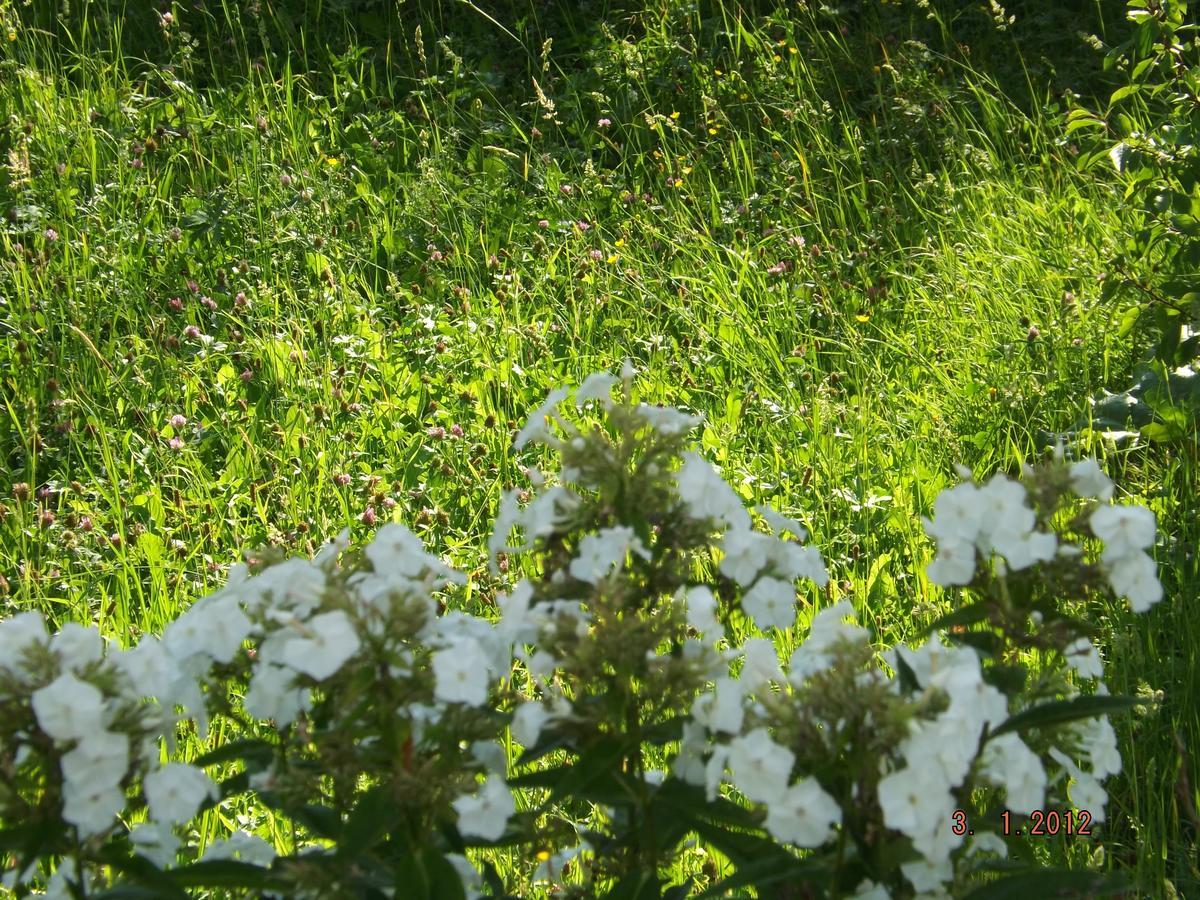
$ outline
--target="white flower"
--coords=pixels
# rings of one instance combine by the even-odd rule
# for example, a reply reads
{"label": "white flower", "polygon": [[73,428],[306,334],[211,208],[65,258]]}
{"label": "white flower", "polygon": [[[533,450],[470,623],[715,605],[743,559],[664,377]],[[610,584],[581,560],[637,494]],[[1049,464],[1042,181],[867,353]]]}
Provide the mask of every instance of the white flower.
{"label": "white flower", "polygon": [[752,802],[768,803],[786,791],[795,757],[791,751],[773,741],[765,727],[759,727],[742,736],[733,739],[729,745],[728,766],[733,770],[735,786]]}
{"label": "white flower", "polygon": [[223,591],[222,596],[242,599],[250,610],[260,610],[269,602],[274,609],[287,611],[292,615],[302,618],[309,616],[318,606],[326,587],[327,575],[322,567],[307,559],[294,557],[269,567],[256,576],[230,590]]}
{"label": "white flower", "polygon": [[705,766],[703,755],[707,748],[707,729],[700,723],[693,721],[683,721],[679,751],[672,763],[672,772],[686,783],[698,786],[705,784]]}
{"label": "white flower", "polygon": [[104,643],[96,627],[85,627],[75,622],[68,622],[51,638],[50,648],[66,668],[78,672],[90,664],[100,660],[103,655]]}
{"label": "white flower", "polygon": [[175,861],[181,842],[174,832],[171,824],[163,822],[143,822],[130,831],[129,838],[137,853],[149,860],[160,869],[165,869]]}
{"label": "white flower", "polygon": [[102,729],[104,709],[102,693],[90,683],[81,681],[69,673],[64,673],[49,685],[32,693],[32,706],[39,725],[44,732],[55,740],[64,741],[85,737]]}
{"label": "white flower", "polygon": [[744,690],[752,691],[772,681],[781,682],[783,678],[776,648],[774,642],[768,638],[750,638],[745,641],[741,648],[745,656],[745,663],[739,676]]}
{"label": "white flower", "polygon": [[31,646],[48,642],[44,620],[39,612],[26,612],[0,621],[0,670],[8,670],[15,671],[15,664],[22,653]]}
{"label": "white flower", "polygon": [[981,756],[981,775],[990,783],[1005,790],[1007,808],[1015,812],[1028,813],[1041,807],[1044,801],[1047,777],[1039,757],[1025,745],[1016,734],[1006,733],[988,741]]}
{"label": "white flower", "polygon": [[917,764],[896,771],[883,778],[878,784],[878,797],[886,825],[907,835],[916,840],[936,832],[939,822],[944,818],[948,823],[953,806],[953,798],[936,768]]}
{"label": "white flower", "polygon": [[1052,533],[1025,531],[1021,532],[1002,530],[991,533],[992,548],[1004,556],[1009,569],[1017,571],[1027,568],[1037,562],[1043,562],[1053,559],[1057,550],[1057,536]]}
{"label": "white flower", "polygon": [[791,583],[770,577],[762,577],[742,596],[742,607],[760,629],[776,628],[785,629],[794,625],[796,613],[796,592]]}
{"label": "white flower", "polygon": [[1097,718],[1088,719],[1076,724],[1076,729],[1080,736],[1083,748],[1088,757],[1088,761],[1092,769],[1092,773],[1098,780],[1120,772],[1122,767],[1122,762],[1115,732],[1107,717],[1102,716]]}
{"label": "white flower", "polygon": [[842,812],[835,800],[823,790],[815,779],[805,778],[789,787],[782,796],[768,801],[768,814],[765,825],[769,833],[778,840],[801,847],[810,848],[819,847],[833,835],[833,827],[842,821]]}
{"label": "white flower", "polygon": [[326,569],[334,563],[342,552],[350,546],[350,532],[348,528],[344,528],[339,534],[325,544],[314,556],[312,560],[313,565],[319,568]]}
{"label": "white flower", "polygon": [[100,730],[80,740],[73,749],[62,757],[61,768],[65,782],[77,786],[90,785],[113,787],[118,786],[127,773],[130,759],[130,744],[127,735]]}
{"label": "white flower", "polygon": [[728,677],[717,678],[712,693],[700,695],[693,702],[691,711],[693,718],[711,732],[724,732],[733,734],[739,731],[742,725],[744,713],[742,687],[740,683]]}
{"label": "white flower", "polygon": [[607,409],[612,407],[611,389],[619,383],[619,379],[607,372],[596,372],[586,377],[577,390],[575,396],[576,407],[581,410],[585,403],[591,400],[597,400]]}
{"label": "white flower", "polygon": [[458,828],[463,835],[478,837],[491,842],[503,836],[509,817],[515,813],[515,802],[509,788],[501,778],[494,776],[487,779],[475,794],[461,796],[454,801],[453,807],[458,815]]}
{"label": "white flower", "polygon": [[547,398],[529,418],[515,439],[514,448],[519,451],[532,442],[541,442],[555,447],[559,441],[547,425],[546,418],[556,414],[558,405],[570,394],[570,387],[559,387],[552,391]]}
{"label": "white flower", "polygon": [[941,492],[935,500],[933,511],[936,519],[932,521],[923,517],[926,533],[940,544],[944,541],[965,542],[973,542],[978,534],[982,525],[982,509],[979,500],[979,490],[973,483],[964,483]]}
{"label": "white flower", "polygon": [[976,549],[974,544],[963,540],[956,540],[948,536],[939,540],[937,556],[926,568],[926,577],[935,584],[943,586],[964,585],[969,584],[974,577],[976,565]]}
{"label": "white flower", "polygon": [[580,541],[578,556],[570,562],[569,571],[572,577],[588,583],[594,583],[607,575],[614,565],[620,568],[628,552],[632,551],[648,560],[650,555],[637,538],[632,528],[628,526],[606,528],[594,535],[587,535]]}
{"label": "white flower", "polygon": [[99,781],[74,780],[64,783],[62,819],[76,827],[84,839],[106,832],[112,825],[118,813],[124,808],[126,799],[124,790],[117,786]]}
{"label": "white flower", "polygon": [[852,900],[892,900],[891,895],[885,887],[869,879],[860,883],[852,896]]}
{"label": "white flower", "polygon": [[273,720],[277,728],[283,728],[295,721],[300,712],[308,709],[311,705],[311,696],[307,688],[295,686],[295,673],[290,669],[260,662],[255,669],[243,701],[244,711],[257,720]]}
{"label": "white flower", "polygon": [[1145,553],[1135,552],[1134,554],[1120,558],[1112,562],[1107,561],[1109,582],[1116,595],[1126,597],[1132,611],[1142,613],[1161,600],[1163,595],[1163,588],[1157,577],[1157,568],[1153,559]]}
{"label": "white flower", "polygon": [[420,539],[401,523],[388,523],[376,533],[371,543],[363,551],[370,560],[376,573],[387,573],[411,580],[420,578],[427,572],[434,576],[458,584],[465,584],[465,576],[445,564],[435,556],[426,552]]}
{"label": "white flower", "polygon": [[310,636],[293,638],[284,645],[281,659],[284,664],[319,681],[329,678],[357,653],[361,643],[352,621],[345,611],[338,610],[318,615],[309,620],[304,627]]}
{"label": "white flower", "polygon": [[232,594],[218,594],[202,599],[167,626],[163,638],[167,651],[176,659],[202,653],[222,664],[229,663],[253,630],[253,626],[241,608],[239,598]]}
{"label": "white flower", "polygon": [[763,517],[776,536],[785,532],[789,532],[800,540],[804,540],[808,534],[799,521],[783,515],[769,505],[763,504],[754,508]]}
{"label": "white flower", "polygon": [[1036,516],[1027,503],[1027,490],[1022,484],[997,473],[976,493],[979,530],[976,542],[981,549],[989,549],[991,535],[997,532],[1008,532],[1025,533],[1032,529]]}
{"label": "white flower", "polygon": [[921,898],[934,898],[949,897],[941,889],[943,884],[952,880],[954,876],[952,861],[947,857],[936,862],[928,859],[901,864],[901,871],[916,890]]}
{"label": "white flower", "polygon": [[218,859],[234,859],[264,867],[269,866],[275,858],[276,854],[273,846],[260,837],[240,830],[233,833],[228,839],[214,841],[207,846],[202,858],[203,861]]}
{"label": "white flower", "polygon": [[1089,639],[1081,636],[1065,648],[1063,652],[1069,666],[1082,677],[1089,678],[1103,678],[1103,664],[1095,647]]}
{"label": "white flower", "polygon": [[653,406],[645,404],[639,404],[635,410],[636,414],[660,434],[668,436],[679,434],[687,431],[703,422],[703,415],[689,415],[673,407]]}
{"label": "white flower", "polygon": [[162,692],[165,686],[169,685],[176,675],[173,665],[161,641],[155,635],[144,635],[135,647],[125,650],[111,657],[119,670],[125,674],[136,696],[153,697]]}
{"label": "white flower", "polygon": [[1096,460],[1092,458],[1087,458],[1074,463],[1069,469],[1072,487],[1076,494],[1082,497],[1095,498],[1106,502],[1112,499],[1114,491],[1113,483],[1100,468]]}
{"label": "white flower", "polygon": [[483,705],[488,698],[488,671],[483,659],[484,653],[478,641],[470,637],[461,639],[432,655],[432,669],[435,676],[435,699],[445,703],[461,703],[475,707]]}
{"label": "white flower", "polygon": [[510,727],[513,738],[523,747],[528,748],[535,745],[545,724],[551,719],[551,714],[541,703],[534,701],[527,701],[520,704],[513,715]]}
{"label": "white flower", "polygon": [[682,453],[683,464],[676,474],[676,486],[690,516],[695,519],[715,519],[735,528],[749,529],[751,524],[749,516],[738,496],[705,459],[692,451]]}
{"label": "white flower", "polygon": [[1092,821],[1100,823],[1104,822],[1106,817],[1105,808],[1108,800],[1108,796],[1101,783],[1097,778],[1089,774],[1076,770],[1073,775],[1068,794],[1072,806],[1079,810],[1087,810],[1091,815]]}
{"label": "white flower", "polygon": [[497,640],[504,646],[522,645],[534,642],[537,638],[541,622],[541,616],[533,611],[530,605],[533,595],[532,585],[527,579],[523,579],[507,594],[498,595],[497,602],[502,617],[496,627]]}
{"label": "white flower", "polygon": [[218,798],[218,787],[202,769],[182,763],[169,763],[146,775],[143,780],[143,789],[149,808],[150,817],[156,821],[181,824],[189,821],[206,800]]}
{"label": "white flower", "polygon": [[724,636],[722,627],[717,615],[717,601],[710,588],[704,585],[698,585],[688,588],[680,588],[676,595],[677,599],[682,598],[686,605],[686,618],[687,624],[710,640],[715,640]]}
{"label": "white flower", "polygon": [[981,832],[974,835],[968,843],[965,854],[968,858],[984,854],[996,855],[1000,858],[1006,858],[1008,854],[1008,849],[1004,840],[993,832]]}
{"label": "white flower", "polygon": [[1141,506],[1130,505],[1126,506],[1101,506],[1092,513],[1089,522],[1096,537],[1105,543],[1105,557],[1111,559],[1140,555],[1139,551],[1152,547],[1155,537],[1155,515],[1148,509]]}
{"label": "white flower", "polygon": [[818,550],[814,547],[800,545],[793,542],[776,540],[771,551],[771,560],[778,574],[792,580],[803,577],[811,580],[822,588],[827,585],[829,578],[826,568]]}
{"label": "white flower", "polygon": [[719,565],[719,571],[740,585],[749,585],[770,562],[773,547],[778,541],[774,538],[759,533],[747,528],[731,528],[725,534],[722,541],[723,557]]}
{"label": "white flower", "polygon": [[525,534],[528,543],[539,537],[547,536],[560,529],[567,521],[570,515],[581,503],[579,495],[567,488],[560,486],[554,486],[540,493],[522,512],[519,520]]}

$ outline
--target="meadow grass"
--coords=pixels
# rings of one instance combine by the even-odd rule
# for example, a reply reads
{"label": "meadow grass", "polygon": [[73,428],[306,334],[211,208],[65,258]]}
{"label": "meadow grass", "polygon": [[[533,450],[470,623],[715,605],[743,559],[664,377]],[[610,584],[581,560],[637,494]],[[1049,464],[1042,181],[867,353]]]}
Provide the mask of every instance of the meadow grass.
{"label": "meadow grass", "polygon": [[[109,2],[61,6],[1,3],[0,110],[5,167],[0,175],[0,459],[0,576],[4,610],[41,609],[55,622],[90,621],[125,643],[215,587],[242,551],[271,542],[305,554],[347,524],[358,539],[395,518],[473,576],[464,602],[485,608],[514,576],[490,577],[482,549],[501,491],[542,457],[511,450],[514,431],[551,388],[632,358],[642,398],[705,413],[699,443],[744,496],[803,519],[831,568],[830,598],[845,594],[885,641],[914,636],[947,605],[922,572],[933,551],[918,522],[960,461],[979,474],[1015,470],[1088,414],[1090,396],[1126,387],[1141,350],[1113,328],[1130,297],[1100,303],[1105,264],[1132,226],[1105,171],[1077,172],[1063,119],[1071,95],[1105,95],[1099,57],[1079,32],[1113,42],[1123,27],[1119,3],[1012,6],[1017,21],[999,29],[983,4],[747,4],[658,0],[642,4],[232,3],[170,7],[171,18]],[[1057,841],[1029,847],[1047,862],[1109,865],[1134,877],[1139,897],[1200,892],[1197,846],[1200,737],[1194,449],[1095,442],[1076,451],[1100,453],[1122,495],[1151,506],[1165,536],[1157,551],[1168,600],[1137,621],[1119,602],[1096,607],[1112,692],[1160,694],[1157,708],[1117,721],[1126,769],[1114,782],[1105,844]]]}

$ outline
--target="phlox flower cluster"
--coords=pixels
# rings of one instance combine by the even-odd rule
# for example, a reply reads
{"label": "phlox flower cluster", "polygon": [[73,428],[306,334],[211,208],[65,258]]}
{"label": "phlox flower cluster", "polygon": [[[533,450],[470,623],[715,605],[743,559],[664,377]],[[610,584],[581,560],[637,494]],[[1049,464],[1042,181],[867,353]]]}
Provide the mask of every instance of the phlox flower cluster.
{"label": "phlox flower cluster", "polygon": [[[523,872],[530,884],[560,886],[568,867],[584,893],[639,864],[655,877],[677,847],[646,842],[649,808],[684,789],[712,804],[738,802],[764,839],[839,867],[847,845],[861,850],[840,890],[858,898],[949,897],[967,885],[978,859],[1005,855],[1006,843],[980,823],[972,837],[956,831],[954,813],[979,799],[1021,815],[1054,804],[1085,808],[1103,822],[1106,779],[1122,768],[1115,733],[1104,715],[1031,727],[1014,718],[1046,700],[1105,694],[1100,650],[1064,616],[1043,636],[1036,626],[1055,611],[1007,588],[1021,573],[1074,565],[1093,572],[1138,612],[1162,598],[1152,559],[1155,516],[1141,507],[1112,504],[1113,486],[1091,459],[1060,467],[1049,482],[1088,501],[1085,535],[1105,544],[1097,564],[1052,528],[1044,493],[998,474],[982,485],[969,480],[940,494],[924,527],[938,545],[929,580],[978,592],[1012,617],[977,616],[963,632],[883,649],[847,600],[813,608],[830,575],[801,522],[763,504],[750,510],[716,468],[687,444],[698,415],[633,401],[628,363],[617,377],[603,371],[550,394],[517,434],[517,450],[540,443],[558,452],[564,465],[556,474],[529,473],[537,496],[506,490],[487,547],[494,576],[501,554],[529,554],[524,575],[502,585],[490,618],[438,607],[437,592],[467,580],[400,523],[385,524],[358,550],[345,530],[308,560],[266,551],[232,568],[226,585],[127,650],[104,641],[95,629],[69,623],[52,637],[34,612],[0,620],[0,769],[13,775],[0,792],[0,819],[58,816],[79,843],[51,846],[44,869],[5,872],[6,888],[37,882],[49,896],[70,896],[70,882],[102,881],[102,848],[113,837],[158,868],[171,870],[185,853],[182,838],[198,813],[248,787],[263,805],[300,821],[317,807],[358,826],[356,802],[393,811],[424,860],[481,897],[488,870],[463,848],[512,841],[547,850]],[[337,895],[348,881],[392,866],[399,840],[377,857],[370,846],[329,852],[313,840],[282,860],[266,840],[242,830],[208,847],[204,857],[297,874],[293,896]],[[191,722],[204,738],[214,717],[260,744],[239,775],[219,785],[203,759],[178,759],[178,727]],[[517,796],[522,777],[548,778],[550,751],[565,751],[608,771],[566,775],[549,800]],[[995,664],[1015,647],[1041,655],[1037,699]],[[586,824],[553,806],[586,799],[593,813]],[[1018,647],[1009,619],[1034,635]],[[509,741],[525,751],[515,764],[504,751]],[[584,788],[616,784],[600,801]],[[378,893],[396,897],[394,871]],[[994,555],[997,580],[983,573]]]}

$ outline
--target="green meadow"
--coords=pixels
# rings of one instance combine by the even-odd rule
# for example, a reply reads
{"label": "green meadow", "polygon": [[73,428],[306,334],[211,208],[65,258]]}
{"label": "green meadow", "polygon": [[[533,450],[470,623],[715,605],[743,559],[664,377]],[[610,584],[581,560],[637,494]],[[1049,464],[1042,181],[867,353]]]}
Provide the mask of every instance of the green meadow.
{"label": "green meadow", "polygon": [[[1105,0],[1006,3],[927,0],[840,2],[445,0],[220,0],[156,5],[109,0],[0,0],[0,613],[40,609],[52,623],[89,622],[124,645],[221,585],[229,565],[267,543],[307,555],[345,526],[358,543],[388,520],[402,522],[471,577],[462,602],[486,610],[518,573],[489,574],[485,545],[503,488],[529,485],[523,470],[547,460],[541,449],[514,452],[514,433],[554,387],[633,361],[639,398],[704,414],[697,445],[744,497],[803,520],[831,570],[825,605],[844,596],[886,642],[913,637],[949,608],[950,598],[923,574],[935,551],[919,522],[961,463],[982,477],[1046,457],[1062,433],[1072,455],[1096,455],[1124,498],[1156,512],[1164,601],[1142,617],[1116,599],[1094,605],[1110,691],[1147,698],[1134,713],[1113,717],[1124,760],[1100,839],[1030,838],[1029,853],[1051,865],[1101,867],[1132,879],[1135,897],[1200,897],[1200,641],[1196,446],[1091,428],[1095,400],[1129,389],[1150,339],[1120,326],[1138,290],[1101,291],[1134,226],[1115,172],[1093,137],[1067,129],[1071,108],[1103,109],[1120,76],[1100,63],[1129,30],[1124,3]],[[239,825],[224,809],[208,814],[200,845]]]}

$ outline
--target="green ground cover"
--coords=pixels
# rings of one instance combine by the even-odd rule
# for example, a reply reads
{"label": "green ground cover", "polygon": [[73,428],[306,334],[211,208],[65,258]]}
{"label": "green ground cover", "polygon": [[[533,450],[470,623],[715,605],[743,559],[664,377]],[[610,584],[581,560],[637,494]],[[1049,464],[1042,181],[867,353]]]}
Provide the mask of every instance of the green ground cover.
{"label": "green ground cover", "polygon": [[[1119,40],[1125,12],[1119,3],[1012,4],[1004,16],[984,3],[677,3],[232,3],[121,9],[114,3],[49,4],[0,3],[0,212],[0,609],[42,609],[53,622],[89,621],[124,643],[217,586],[240,552],[269,542],[305,554],[347,524],[359,539],[387,520],[403,521],[471,576],[467,602],[486,606],[514,575],[489,576],[483,548],[500,493],[541,457],[511,450],[516,427],[553,387],[632,358],[643,398],[704,413],[701,446],[745,495],[803,519],[831,568],[831,597],[844,596],[891,641],[915,634],[947,607],[922,573],[933,552],[918,523],[959,462],[979,473],[1014,472],[1088,414],[1090,397],[1127,388],[1142,347],[1114,327],[1134,298],[1099,296],[1107,264],[1131,227],[1107,168],[1079,172],[1065,117],[1075,97],[1096,102],[1113,88],[1096,48]],[[1078,451],[1098,453],[1123,494],[1152,508],[1165,537],[1156,551],[1168,600],[1138,621],[1118,602],[1096,610],[1112,692],[1159,696],[1144,715],[1116,719],[1126,771],[1109,785],[1112,803],[1104,845],[1049,838],[1037,851],[1055,864],[1101,864],[1133,875],[1141,897],[1199,892],[1200,731],[1195,448],[1092,439]],[[207,841],[227,824],[213,814]]]}

